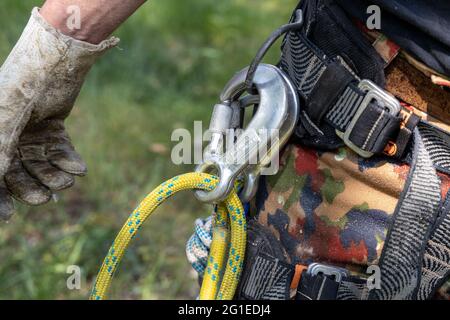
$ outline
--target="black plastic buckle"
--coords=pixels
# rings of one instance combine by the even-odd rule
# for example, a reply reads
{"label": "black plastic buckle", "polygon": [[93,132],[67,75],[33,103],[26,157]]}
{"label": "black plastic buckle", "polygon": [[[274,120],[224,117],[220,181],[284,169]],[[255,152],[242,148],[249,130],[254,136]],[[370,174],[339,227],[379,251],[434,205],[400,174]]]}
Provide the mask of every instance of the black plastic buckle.
{"label": "black plastic buckle", "polygon": [[339,286],[343,279],[349,275],[346,269],[317,263],[312,263],[302,275],[300,283],[297,289],[296,300],[336,300]]}

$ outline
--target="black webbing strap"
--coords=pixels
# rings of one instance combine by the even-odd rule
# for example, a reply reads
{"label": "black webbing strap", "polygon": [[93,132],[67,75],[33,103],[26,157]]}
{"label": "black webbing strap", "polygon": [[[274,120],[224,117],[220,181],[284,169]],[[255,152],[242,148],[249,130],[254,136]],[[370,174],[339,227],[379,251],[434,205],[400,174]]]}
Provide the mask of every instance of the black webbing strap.
{"label": "black webbing strap", "polygon": [[[448,192],[428,241],[425,252],[423,262],[420,286],[417,295],[417,299],[427,299],[432,298],[437,289],[450,277],[450,192]],[[450,134],[438,128],[432,126],[426,123],[419,123],[419,130],[424,144],[436,168],[443,173],[450,174]]]}
{"label": "black webbing strap", "polygon": [[[360,79],[339,59],[329,59],[305,37],[299,32],[289,32],[283,44],[283,58],[280,64],[281,69],[287,73],[300,95],[306,103],[306,113],[310,120],[318,125],[324,120],[338,131],[344,133],[349,129],[349,142],[364,152],[375,153],[382,153],[389,141],[395,140],[399,130],[401,119],[397,113],[389,112],[383,102],[375,99],[368,102],[364,99],[368,93],[359,87]],[[349,127],[357,115],[356,123],[350,128]]]}
{"label": "black webbing strap", "polygon": [[420,286],[417,295],[417,299],[423,300],[432,298],[437,289],[446,281],[447,281],[450,275],[450,191],[447,196],[431,236],[428,241],[424,257]]}
{"label": "black webbing strap", "polygon": [[369,295],[369,299],[385,300],[400,299],[416,299],[421,277],[422,264],[426,245],[440,206],[440,182],[429,154],[424,145],[418,129],[415,129],[413,141],[413,160],[408,178],[393,217],[393,222],[386,238],[379,264],[381,272],[381,288],[372,290]]}
{"label": "black webbing strap", "polygon": [[296,300],[336,300],[339,287],[340,284],[330,277],[322,274],[316,275],[311,275],[305,270],[302,275],[296,295]]}
{"label": "black webbing strap", "polygon": [[354,278],[350,278],[348,279],[344,278],[341,282],[339,287],[338,294],[336,300],[366,300],[369,294],[370,290],[367,285],[367,281],[360,279],[358,280]]}
{"label": "black webbing strap", "polygon": [[425,122],[421,122],[418,126],[424,144],[429,153],[431,159],[438,170],[449,175],[450,175],[450,133],[429,124]]}
{"label": "black webbing strap", "polygon": [[251,265],[250,270],[248,275],[245,275],[239,295],[241,298],[251,300],[286,300],[290,299],[290,285],[294,272],[294,266],[281,261],[280,260],[263,253],[259,253],[252,261],[248,261]]}

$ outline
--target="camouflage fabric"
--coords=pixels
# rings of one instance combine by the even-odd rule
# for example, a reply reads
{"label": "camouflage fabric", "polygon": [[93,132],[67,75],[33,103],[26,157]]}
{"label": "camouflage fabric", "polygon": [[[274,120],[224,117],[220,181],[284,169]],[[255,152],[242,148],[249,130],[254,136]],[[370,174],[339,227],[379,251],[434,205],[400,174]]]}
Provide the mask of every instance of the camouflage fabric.
{"label": "camouflage fabric", "polygon": [[[261,224],[269,227],[278,238],[293,263],[308,264],[312,262],[320,262],[345,267],[356,272],[365,272],[367,265],[376,264],[381,254],[390,222],[409,171],[408,165],[395,162],[384,157],[365,159],[360,157],[346,147],[333,152],[320,152],[297,145],[289,145],[282,154],[280,172],[275,176],[262,177],[259,190],[252,210]],[[450,187],[450,177],[441,174],[443,182],[442,194],[446,194]]]}

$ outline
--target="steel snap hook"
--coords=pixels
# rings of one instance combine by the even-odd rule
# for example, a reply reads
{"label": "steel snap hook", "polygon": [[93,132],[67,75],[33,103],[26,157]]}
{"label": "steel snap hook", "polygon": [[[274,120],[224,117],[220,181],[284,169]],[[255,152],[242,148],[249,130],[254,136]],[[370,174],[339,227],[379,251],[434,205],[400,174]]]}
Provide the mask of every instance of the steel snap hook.
{"label": "steel snap hook", "polygon": [[[273,158],[279,154],[279,150],[287,141],[291,135],[297,122],[299,111],[299,103],[295,89],[291,82],[280,69],[272,65],[260,64],[255,73],[253,81],[255,92],[255,96],[242,96],[246,91],[246,79],[248,68],[241,70],[227,83],[220,96],[221,102],[215,106],[209,129],[212,133],[211,142],[205,150],[203,157],[203,163],[196,167],[196,172],[206,172],[214,168],[217,172],[219,182],[215,189],[207,192],[199,190],[195,191],[195,195],[201,202],[216,203],[224,200],[231,191],[237,178],[242,176],[244,181],[243,195],[246,201],[256,192],[258,178],[263,168],[270,164]],[[242,123],[242,109],[247,104],[257,104],[258,108],[247,126],[236,139],[231,148],[223,151],[223,144],[226,129],[236,129],[238,122]],[[277,139],[272,139],[273,131],[277,134]]]}

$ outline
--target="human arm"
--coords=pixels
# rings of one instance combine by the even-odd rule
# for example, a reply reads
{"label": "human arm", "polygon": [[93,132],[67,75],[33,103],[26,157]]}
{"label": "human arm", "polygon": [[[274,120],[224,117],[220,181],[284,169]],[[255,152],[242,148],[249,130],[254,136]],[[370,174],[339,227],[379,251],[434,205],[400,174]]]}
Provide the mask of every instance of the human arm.
{"label": "human arm", "polygon": [[[6,220],[11,216],[14,210],[11,195],[27,204],[38,205],[49,201],[53,192],[70,187],[74,182],[74,176],[86,174],[86,166],[74,148],[64,126],[64,121],[70,113],[88,72],[97,59],[120,41],[114,37],[106,39],[117,27],[145,1],[141,0],[130,0],[126,1],[108,0],[87,1],[83,0],[48,0],[41,10],[35,9],[21,37],[0,69],[0,218]],[[68,20],[68,4],[80,6],[80,28],[69,28]]]}

